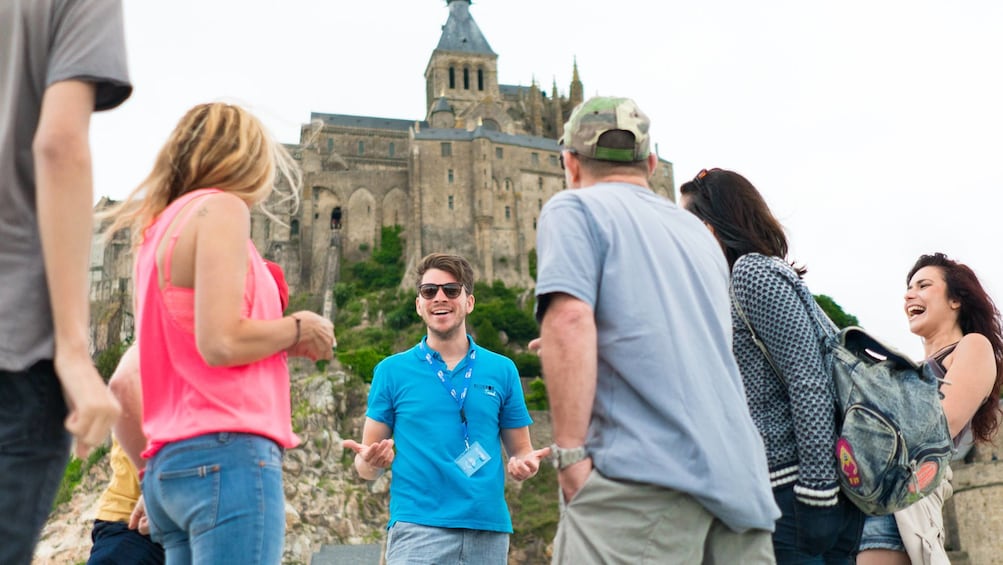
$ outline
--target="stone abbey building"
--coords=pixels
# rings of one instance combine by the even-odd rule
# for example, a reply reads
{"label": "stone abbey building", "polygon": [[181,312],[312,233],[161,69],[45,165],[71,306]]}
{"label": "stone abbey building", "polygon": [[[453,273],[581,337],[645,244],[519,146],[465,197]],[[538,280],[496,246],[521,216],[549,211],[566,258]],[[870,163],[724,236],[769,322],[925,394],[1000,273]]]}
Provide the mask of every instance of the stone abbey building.
{"label": "stone abbey building", "polygon": [[[287,146],[302,168],[303,180],[299,208],[293,212],[271,207],[280,223],[256,209],[252,214],[252,239],[264,256],[283,265],[292,292],[320,293],[337,281],[339,265],[367,257],[378,244],[382,227],[401,226],[408,268],[430,251],[461,253],[473,263],[478,281],[500,280],[508,285],[533,286],[528,257],[535,244],[537,218],[546,200],[565,187],[557,140],[573,107],[584,99],[576,62],[568,94],[563,96],[554,84],[549,95],[532,80],[529,87],[498,83],[498,58],[470,14],[470,0],[447,0],[448,17],[425,70],[426,115],[412,119],[313,113],[301,129],[300,143]],[[121,300],[120,312],[131,310],[130,302],[120,296],[130,294],[132,258],[125,234],[106,246],[96,236],[92,270],[92,298],[98,304]],[[673,164],[662,160],[651,182],[654,191],[674,200]],[[110,318],[111,327],[97,329],[112,335],[96,337],[96,348],[132,331],[127,312],[119,330]]]}
{"label": "stone abbey building", "polygon": [[[253,219],[252,238],[264,255],[283,264],[293,290],[319,292],[330,279],[339,259],[349,261],[364,258],[379,242],[381,227],[401,225],[409,267],[425,254],[436,251],[454,252],[469,258],[480,281],[500,280],[510,285],[532,286],[527,257],[535,245],[537,217],[548,198],[565,187],[557,143],[570,110],[584,98],[576,64],[568,96],[560,96],[555,83],[549,95],[533,81],[529,87],[498,84],[498,58],[470,14],[470,0],[447,0],[449,15],[425,70],[426,115],[417,120],[316,113],[302,126],[300,144],[289,147],[303,169],[303,188],[299,210],[281,225],[258,213]],[[673,199],[674,185],[671,162],[661,161],[651,184],[656,192]]]}

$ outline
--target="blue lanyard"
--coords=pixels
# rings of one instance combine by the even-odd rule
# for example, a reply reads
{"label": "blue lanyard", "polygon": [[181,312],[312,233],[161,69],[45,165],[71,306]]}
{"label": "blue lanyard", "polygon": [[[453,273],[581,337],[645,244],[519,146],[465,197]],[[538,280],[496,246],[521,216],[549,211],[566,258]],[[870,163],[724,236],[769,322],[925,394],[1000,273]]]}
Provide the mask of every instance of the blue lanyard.
{"label": "blue lanyard", "polygon": [[464,410],[464,405],[472,375],[474,364],[476,357],[476,351],[472,346],[467,356],[468,358],[467,368],[464,378],[464,384],[462,392],[458,394],[453,386],[448,383],[445,377],[445,371],[449,369],[442,362],[440,367],[436,367],[436,363],[431,351],[427,348],[423,339],[420,346],[425,355],[425,359],[443,387],[454,401],[458,404],[462,430],[466,448],[470,448],[467,419]]}

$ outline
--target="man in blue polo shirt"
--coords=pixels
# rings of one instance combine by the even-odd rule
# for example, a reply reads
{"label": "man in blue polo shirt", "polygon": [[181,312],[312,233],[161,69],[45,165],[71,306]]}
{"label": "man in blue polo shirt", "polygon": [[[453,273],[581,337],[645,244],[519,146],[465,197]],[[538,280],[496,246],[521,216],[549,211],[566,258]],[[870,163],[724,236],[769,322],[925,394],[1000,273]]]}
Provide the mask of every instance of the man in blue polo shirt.
{"label": "man in blue polo shirt", "polygon": [[[477,346],[466,331],[465,318],[474,308],[473,269],[462,256],[431,253],[418,264],[416,310],[427,326],[427,336],[413,348],[384,359],[374,370],[362,443],[346,440],[344,446],[356,451],[355,466],[361,477],[371,481],[393,462],[386,564],[443,563],[470,562],[505,565],[512,524],[504,497],[505,468],[516,481],[526,479],[536,474],[541,459],[549,455],[549,448],[533,450],[529,433],[530,420],[516,368],[510,359]],[[506,466],[502,458],[501,445],[510,456]]]}

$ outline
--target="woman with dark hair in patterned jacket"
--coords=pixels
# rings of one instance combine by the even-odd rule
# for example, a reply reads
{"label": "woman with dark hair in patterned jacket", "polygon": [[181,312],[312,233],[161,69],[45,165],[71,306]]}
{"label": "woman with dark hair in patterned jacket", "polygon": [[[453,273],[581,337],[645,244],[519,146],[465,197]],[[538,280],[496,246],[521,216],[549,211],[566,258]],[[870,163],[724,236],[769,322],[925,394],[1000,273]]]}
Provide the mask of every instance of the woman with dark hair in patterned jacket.
{"label": "woman with dark hair in patterned jacket", "polygon": [[[732,171],[714,169],[701,171],[694,179],[680,186],[680,204],[701,219],[718,239],[732,272],[733,350],[743,378],[750,411],[765,444],[775,498],[783,513],[772,536],[778,564],[853,564],[863,524],[863,513],[840,494],[835,453],[836,428],[832,379],[823,367],[819,326],[805,304],[818,309],[801,278],[806,269],[787,262],[788,245],[785,233],[756,188],[744,177]],[[776,372],[755,342],[749,324],[776,364]]]}

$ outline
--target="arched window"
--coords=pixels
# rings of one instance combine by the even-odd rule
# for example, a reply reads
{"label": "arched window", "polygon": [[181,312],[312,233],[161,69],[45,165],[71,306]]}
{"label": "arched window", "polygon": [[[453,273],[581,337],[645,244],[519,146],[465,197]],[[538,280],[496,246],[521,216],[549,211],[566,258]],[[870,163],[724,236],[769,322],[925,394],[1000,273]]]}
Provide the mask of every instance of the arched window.
{"label": "arched window", "polygon": [[505,219],[510,219],[511,217],[511,210],[510,206],[505,206]]}
{"label": "arched window", "polygon": [[359,142],[358,140],[358,153],[359,155],[363,155],[365,150],[365,142],[360,140]]}
{"label": "arched window", "polygon": [[331,229],[336,230],[341,229],[342,211],[342,207],[334,207],[331,213]]}
{"label": "arched window", "polygon": [[299,235],[300,225],[298,219],[292,219],[290,223],[290,234],[294,237]]}
{"label": "arched window", "polygon": [[484,89],[484,74],[483,69],[478,69],[477,72],[478,90],[483,91]]}
{"label": "arched window", "polygon": [[465,67],[463,70],[463,87],[466,91],[470,89],[470,84],[469,69]]}
{"label": "arched window", "polygon": [[448,70],[449,84],[449,88],[451,89],[455,89],[455,71],[454,67],[450,66]]}
{"label": "arched window", "polygon": [[388,151],[390,157],[394,157],[395,153],[395,145],[392,141],[391,143],[390,141]]}

